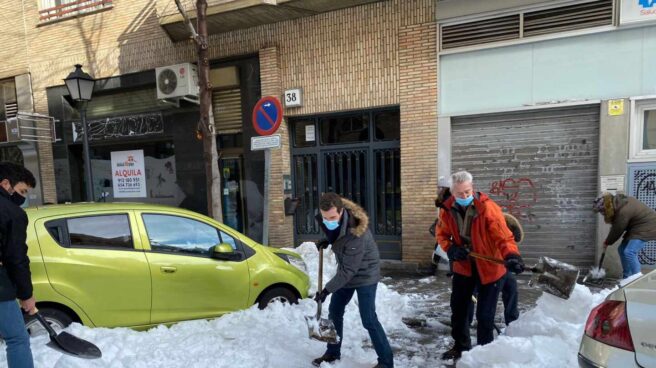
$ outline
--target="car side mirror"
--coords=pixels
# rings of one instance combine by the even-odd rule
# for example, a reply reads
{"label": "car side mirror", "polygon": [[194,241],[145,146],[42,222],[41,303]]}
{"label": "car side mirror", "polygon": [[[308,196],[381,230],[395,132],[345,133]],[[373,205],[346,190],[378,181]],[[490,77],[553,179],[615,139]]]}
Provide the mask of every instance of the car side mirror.
{"label": "car side mirror", "polygon": [[211,248],[210,250],[212,258],[222,260],[235,260],[239,256],[234,250],[231,245],[225,243],[221,243]]}

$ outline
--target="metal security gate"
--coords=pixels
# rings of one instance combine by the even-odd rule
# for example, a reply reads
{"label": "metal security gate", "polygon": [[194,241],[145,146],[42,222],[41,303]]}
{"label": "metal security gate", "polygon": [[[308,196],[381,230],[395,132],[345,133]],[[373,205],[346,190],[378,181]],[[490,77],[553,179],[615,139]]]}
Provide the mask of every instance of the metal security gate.
{"label": "metal security gate", "polygon": [[[656,163],[650,163],[630,164],[628,170],[628,194],[636,198],[651,208],[656,210]],[[652,268],[656,267],[656,241],[649,241],[643,249],[638,255],[640,263],[645,266]]]}
{"label": "metal security gate", "polygon": [[545,255],[577,265],[586,266],[594,262],[597,218],[591,210],[591,206],[597,194],[598,153],[599,145],[599,105],[587,106],[452,118],[452,171],[467,170],[473,174],[475,189],[486,193],[506,211],[514,215],[521,221],[527,236],[519,249],[528,262],[535,262],[539,256]]}
{"label": "metal security gate", "polygon": [[[295,213],[294,223],[296,243],[316,240],[322,236],[315,217],[319,212],[319,198],[322,193],[333,191],[357,203],[367,211],[371,230],[377,242],[382,259],[401,259],[401,232],[400,153],[398,136],[391,132],[394,127],[398,132],[398,110],[382,110],[345,114],[346,117],[314,118],[304,118],[290,121],[294,147],[292,151],[293,196],[300,200]],[[343,134],[348,143],[335,143],[335,135]],[[354,122],[351,116],[356,116],[358,121]],[[330,128],[321,125],[331,123]]]}

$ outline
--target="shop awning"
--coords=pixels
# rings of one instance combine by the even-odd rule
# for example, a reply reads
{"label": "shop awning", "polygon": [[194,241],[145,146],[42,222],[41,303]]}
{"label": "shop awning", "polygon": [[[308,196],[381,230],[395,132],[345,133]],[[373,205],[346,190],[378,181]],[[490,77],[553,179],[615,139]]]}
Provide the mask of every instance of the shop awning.
{"label": "shop awning", "polygon": [[[211,0],[207,10],[208,34],[215,34],[293,19],[360,5],[377,2],[382,0],[235,0],[213,4]],[[184,23],[182,15],[177,13],[160,16],[160,24],[174,41],[189,39],[189,33]],[[188,14],[195,26],[196,11],[192,10]]]}

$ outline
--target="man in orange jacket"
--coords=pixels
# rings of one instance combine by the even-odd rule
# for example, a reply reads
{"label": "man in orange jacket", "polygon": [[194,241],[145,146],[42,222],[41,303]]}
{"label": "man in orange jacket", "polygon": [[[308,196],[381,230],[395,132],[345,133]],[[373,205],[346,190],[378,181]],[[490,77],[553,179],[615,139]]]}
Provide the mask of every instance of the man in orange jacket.
{"label": "man in orange jacket", "polygon": [[[454,340],[454,346],[442,355],[442,360],[459,359],[462,352],[471,349],[468,311],[471,303],[473,290],[478,288],[478,300],[476,314],[477,322],[477,340],[479,345],[490,343],[494,338],[494,319],[499,295],[506,269],[518,274],[524,271],[524,266],[512,233],[507,226],[501,210],[487,195],[474,191],[472,175],[464,170],[451,175],[451,197],[444,204],[445,210],[441,211],[437,237],[438,242],[453,263],[452,293],[450,302],[451,310],[452,336]],[[506,265],[502,265],[470,256],[470,252],[504,260]]]}

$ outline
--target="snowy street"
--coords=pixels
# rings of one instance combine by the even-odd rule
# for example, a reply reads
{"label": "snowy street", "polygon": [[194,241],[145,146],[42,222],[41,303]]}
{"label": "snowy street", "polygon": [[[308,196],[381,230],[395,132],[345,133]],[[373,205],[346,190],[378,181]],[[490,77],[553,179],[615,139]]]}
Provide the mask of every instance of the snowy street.
{"label": "snowy street", "polygon": [[[161,326],[142,333],[124,328],[108,329],[104,328],[92,329],[74,323],[66,331],[94,343],[104,352],[101,360],[83,360],[61,354],[45,346],[48,341],[47,335],[32,338],[32,349],[37,367],[111,367],[115,368],[162,367],[311,367],[311,360],[324,353],[324,344],[309,339],[304,316],[315,314],[316,304],[311,300],[304,300],[297,305],[274,304],[262,312],[254,306],[244,311],[235,312],[211,321],[200,320],[180,323],[169,327]],[[464,355],[457,367],[577,367],[576,353],[585,321],[591,308],[603,299],[607,291],[593,294],[585,287],[578,285],[571,298],[566,301],[527,287],[527,279],[519,278],[521,318],[512,324],[502,336],[489,345],[477,348]],[[379,318],[386,330],[395,353],[396,367],[429,367],[452,366],[452,362],[439,361],[439,357],[450,345],[449,328],[441,322],[449,321],[449,279],[442,274],[429,277],[385,277],[378,286],[377,307]],[[323,367],[346,368],[362,368],[375,366],[376,356],[370,344],[366,330],[361,326],[355,298],[347,307],[345,318],[345,332],[341,362]],[[312,280],[317,280],[317,253],[313,243],[305,243],[295,250],[305,258]],[[330,278],[337,268],[331,252],[327,252],[324,279]],[[6,365],[5,354],[0,354],[0,365]],[[499,306],[497,324],[503,328]],[[404,322],[414,321],[411,328]]]}

